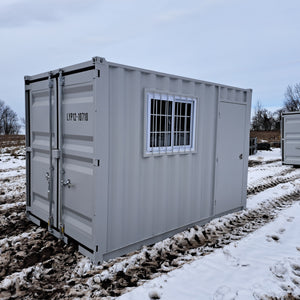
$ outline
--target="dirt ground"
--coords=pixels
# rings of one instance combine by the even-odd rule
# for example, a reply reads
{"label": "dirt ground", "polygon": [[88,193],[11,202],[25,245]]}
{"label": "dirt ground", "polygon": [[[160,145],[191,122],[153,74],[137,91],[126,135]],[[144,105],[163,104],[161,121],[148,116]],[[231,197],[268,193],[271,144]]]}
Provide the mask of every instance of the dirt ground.
{"label": "dirt ground", "polygon": [[253,138],[257,137],[257,142],[261,142],[262,140],[267,141],[271,143],[272,142],[280,142],[281,136],[281,135],[280,131],[250,131],[250,137]]}
{"label": "dirt ground", "polygon": [[[67,245],[54,237],[45,229],[38,227],[26,219],[25,208],[25,153],[24,138],[0,140],[5,146],[0,148],[0,161],[10,167],[0,170],[0,299],[66,299],[93,298],[100,299],[119,296],[125,292],[130,287],[138,286],[147,280],[180,267],[197,257],[207,255],[228,244],[237,241],[271,221],[275,218],[278,211],[290,206],[294,201],[299,201],[299,192],[289,193],[272,201],[258,209],[240,212],[226,218],[215,227],[211,225],[196,226],[167,240],[163,243],[146,247],[140,250],[104,263],[99,266],[90,266],[87,259],[78,252],[75,244],[71,243]],[[274,178],[265,177],[259,183],[248,187],[248,195],[260,193],[281,183],[294,181],[300,178],[299,174],[291,167]],[[272,167],[278,161],[270,161],[266,163],[258,162],[249,167],[257,168]],[[259,137],[263,139],[278,139],[279,133],[274,132],[268,133],[264,132]]]}
{"label": "dirt ground", "polygon": [[7,147],[16,146],[25,145],[25,135],[0,135],[0,148]]}

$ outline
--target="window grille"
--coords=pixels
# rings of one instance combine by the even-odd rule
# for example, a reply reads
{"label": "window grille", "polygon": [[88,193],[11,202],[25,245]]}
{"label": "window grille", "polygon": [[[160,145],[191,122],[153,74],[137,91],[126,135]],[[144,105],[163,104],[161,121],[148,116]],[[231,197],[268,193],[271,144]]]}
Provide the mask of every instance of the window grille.
{"label": "window grille", "polygon": [[146,147],[147,153],[163,153],[186,152],[194,151],[195,135],[195,116],[196,100],[195,98],[173,95],[157,93],[147,93],[147,130]]}

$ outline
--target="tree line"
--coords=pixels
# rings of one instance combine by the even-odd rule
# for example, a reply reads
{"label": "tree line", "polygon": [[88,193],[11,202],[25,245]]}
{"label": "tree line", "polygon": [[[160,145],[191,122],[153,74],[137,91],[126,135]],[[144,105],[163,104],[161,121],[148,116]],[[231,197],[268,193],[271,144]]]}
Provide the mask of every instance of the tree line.
{"label": "tree line", "polygon": [[255,131],[262,131],[279,130],[281,121],[281,113],[284,111],[292,112],[295,111],[300,111],[300,82],[292,86],[289,85],[286,90],[285,95],[284,106],[273,113],[262,107],[261,103],[259,101],[257,102],[251,124],[251,129]]}
{"label": "tree line", "polygon": [[5,103],[3,100],[0,100],[0,134],[3,135],[15,134],[19,134],[21,127],[17,114],[7,105]]}

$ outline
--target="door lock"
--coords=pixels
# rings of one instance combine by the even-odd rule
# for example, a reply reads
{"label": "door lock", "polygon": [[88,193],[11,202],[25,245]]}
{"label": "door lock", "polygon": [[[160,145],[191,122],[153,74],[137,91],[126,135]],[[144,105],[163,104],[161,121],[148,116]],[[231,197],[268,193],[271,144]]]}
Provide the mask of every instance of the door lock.
{"label": "door lock", "polygon": [[63,186],[67,186],[69,189],[71,187],[71,183],[70,179],[66,179],[68,180],[63,181],[65,180],[61,180],[61,185]]}
{"label": "door lock", "polygon": [[243,154],[240,154],[239,157],[240,160],[244,159],[243,158]]}
{"label": "door lock", "polygon": [[48,182],[49,182],[50,178],[50,176],[49,172],[46,172],[45,177]]}

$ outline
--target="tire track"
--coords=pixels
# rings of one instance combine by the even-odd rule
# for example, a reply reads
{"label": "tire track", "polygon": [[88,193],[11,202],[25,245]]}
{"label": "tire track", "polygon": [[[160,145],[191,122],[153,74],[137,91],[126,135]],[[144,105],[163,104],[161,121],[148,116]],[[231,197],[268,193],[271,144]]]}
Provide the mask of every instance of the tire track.
{"label": "tire track", "polygon": [[[197,257],[207,255],[233,242],[237,241],[263,226],[274,219],[279,211],[288,207],[295,201],[299,201],[300,191],[297,191],[260,205],[258,208],[228,215],[213,221],[201,227],[197,226],[154,245],[104,263],[100,266],[93,266],[87,271],[78,272],[80,262],[86,260],[76,249],[75,245],[71,242],[67,245],[54,237],[45,230],[38,227],[26,219],[25,212],[25,206],[12,207],[4,211],[0,211],[0,299],[18,298],[27,299],[72,299],[79,297],[95,298],[99,297],[118,296],[125,292],[127,288],[141,285],[145,281],[178,268]],[[268,181],[255,186],[248,188],[248,195],[252,195],[282,183],[288,182],[300,178],[300,174]],[[7,203],[12,203],[24,197],[25,193],[21,193],[14,199],[7,198]],[[281,160],[274,160],[258,164],[270,164]],[[293,173],[289,171],[281,176]]]}
{"label": "tire track", "polygon": [[192,257],[203,256],[213,252],[216,248],[222,248],[232,242],[237,241],[254,231],[260,228],[274,219],[279,211],[290,206],[295,201],[299,201],[300,197],[300,190],[263,204],[259,208],[252,210],[248,210],[221,218],[222,221],[216,225],[208,224],[201,227],[196,226],[188,230],[186,234],[177,235],[164,241],[163,248],[160,243],[158,247],[145,247],[143,251],[135,257],[127,256],[120,262],[113,261],[108,263],[104,263],[99,267],[84,275],[89,279],[83,281],[78,278],[74,279],[77,283],[69,292],[66,299],[85,296],[90,297],[97,297],[118,296],[125,292],[126,288],[141,285],[144,280],[148,280],[162,273],[165,273],[181,266],[188,261],[194,260]]}
{"label": "tire track", "polygon": [[270,179],[268,182],[262,183],[252,187],[249,187],[247,190],[247,195],[252,195],[256,194],[265,190],[276,186],[280,184],[290,182],[300,178],[300,174],[298,175],[299,174],[287,177],[279,177],[274,179]]}
{"label": "tire track", "polygon": [[[254,210],[248,210],[223,217],[201,227],[196,226],[163,242],[163,248],[161,242],[151,247],[144,247],[143,250],[108,262],[104,262],[100,267],[95,267],[79,276],[74,270],[82,256],[76,250],[75,245],[66,245],[52,236],[46,231],[36,234],[34,238],[28,238],[28,246],[25,238],[17,243],[5,245],[3,253],[8,259],[3,260],[11,263],[2,265],[0,270],[6,270],[0,280],[0,296],[15,297],[21,296],[25,299],[35,298],[70,299],[83,296],[96,297],[118,296],[125,292],[127,288],[141,285],[144,281],[177,268],[199,256],[211,254],[215,249],[222,248],[232,242],[237,241],[271,221],[275,218],[278,211],[289,206],[300,197],[299,191],[284,196],[264,204]],[[31,271],[20,281],[12,281],[4,287],[2,283],[16,272],[20,272],[26,268]],[[8,214],[15,214],[25,219],[24,207],[22,208],[12,208]],[[23,244],[27,246],[16,246]]]}
{"label": "tire track", "polygon": [[254,167],[258,165],[266,165],[281,161],[281,159],[276,159],[272,160],[265,161],[249,160],[248,163],[248,167]]}
{"label": "tire track", "polygon": [[[255,180],[252,179],[253,174],[249,173],[248,176],[248,189],[255,187],[259,184],[261,184],[265,182],[269,182],[271,180],[275,177],[286,177],[288,174],[295,173],[295,175],[298,173],[300,174],[297,170],[291,167],[283,169],[281,167],[276,169],[278,169],[279,170],[274,170],[271,172],[267,172],[267,175],[263,176],[256,176]],[[255,170],[257,174],[257,171],[265,171],[267,170],[266,168],[264,169]],[[270,170],[269,167],[268,170]]]}
{"label": "tire track", "polygon": [[22,299],[26,300],[37,299],[63,299],[67,291],[73,284],[71,276],[73,270],[82,256],[76,252],[74,246],[64,244],[62,247],[61,252],[42,262],[38,263],[34,266],[26,268],[19,272],[14,273],[4,279],[0,284],[0,299]]}
{"label": "tire track", "polygon": [[[18,206],[7,210],[4,214],[1,215],[0,222],[1,231],[0,234],[0,239],[2,239],[8,237],[12,235],[17,235],[29,230],[33,228],[37,225],[35,225],[30,221],[26,218],[24,206]],[[10,211],[14,211],[11,214]]]}
{"label": "tire track", "polygon": [[30,235],[30,238],[26,237],[19,241],[13,244],[9,239],[6,244],[1,247],[0,272],[0,282],[7,276],[15,272],[19,272],[23,269],[36,265],[36,264],[47,260],[51,257],[63,252],[65,245],[63,241],[57,239],[51,234],[45,230]]}
{"label": "tire track", "polygon": [[19,189],[21,190],[17,189],[19,193],[20,194],[9,196],[8,195],[0,197],[0,217],[1,215],[2,207],[4,207],[6,203],[7,204],[11,204],[19,202],[25,202],[26,193],[24,189],[24,188]]}

